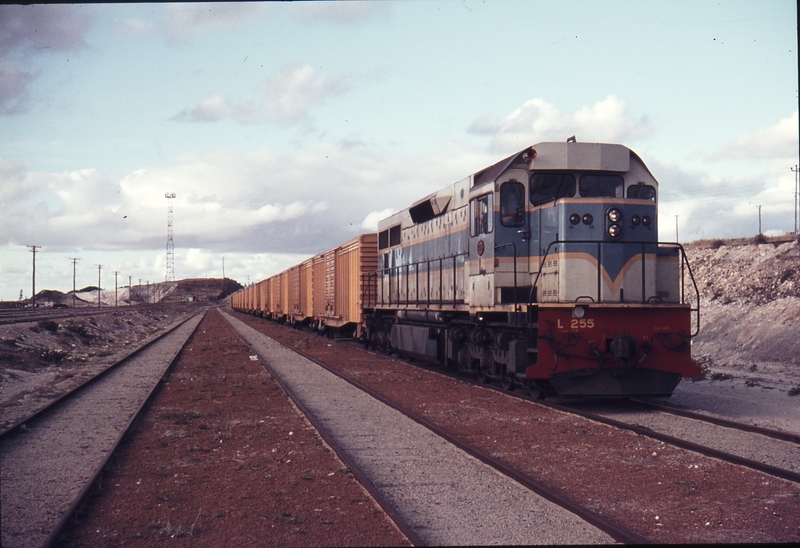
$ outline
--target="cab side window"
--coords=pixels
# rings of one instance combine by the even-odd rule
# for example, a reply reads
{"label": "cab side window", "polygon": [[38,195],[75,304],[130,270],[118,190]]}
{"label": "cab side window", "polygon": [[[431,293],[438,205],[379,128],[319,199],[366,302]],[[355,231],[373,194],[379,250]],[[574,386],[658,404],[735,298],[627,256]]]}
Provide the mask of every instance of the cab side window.
{"label": "cab side window", "polygon": [[471,232],[471,236],[476,236],[482,234],[491,233],[493,229],[492,217],[493,207],[493,194],[488,194],[474,199],[470,201]]}
{"label": "cab side window", "polygon": [[510,181],[503,184],[500,189],[500,218],[502,226],[511,227],[520,227],[524,225],[525,219],[525,186],[517,181]]}

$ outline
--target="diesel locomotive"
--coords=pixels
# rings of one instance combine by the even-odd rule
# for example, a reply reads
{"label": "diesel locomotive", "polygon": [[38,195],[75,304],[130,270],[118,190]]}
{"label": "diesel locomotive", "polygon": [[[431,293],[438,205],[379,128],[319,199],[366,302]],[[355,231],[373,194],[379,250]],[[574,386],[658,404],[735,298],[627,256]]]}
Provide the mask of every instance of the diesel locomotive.
{"label": "diesel locomotive", "polygon": [[[566,142],[545,142],[533,145],[428,196],[378,223],[377,243],[373,235],[368,246],[359,248],[365,268],[354,264],[349,285],[341,280],[309,282],[307,292],[332,291],[331,287],[345,287],[356,314],[347,324],[370,346],[452,366],[485,380],[496,379],[507,390],[523,385],[539,396],[596,397],[669,396],[683,377],[700,377],[701,371],[691,360],[691,338],[699,332],[699,294],[683,249],[679,244],[659,242],[657,222],[658,183],[640,158],[630,149],[619,144],[579,143],[572,138]],[[297,315],[321,329],[326,325],[322,310]],[[259,313],[276,317],[269,309]]]}

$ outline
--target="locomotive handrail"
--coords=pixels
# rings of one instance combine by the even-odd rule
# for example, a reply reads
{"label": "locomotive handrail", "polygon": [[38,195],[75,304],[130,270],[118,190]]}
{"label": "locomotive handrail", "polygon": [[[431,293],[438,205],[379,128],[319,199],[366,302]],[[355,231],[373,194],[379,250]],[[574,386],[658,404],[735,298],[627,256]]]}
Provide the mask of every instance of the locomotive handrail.
{"label": "locomotive handrail", "polygon": [[[439,306],[444,306],[446,301],[454,307],[460,302],[457,297],[458,289],[458,257],[465,257],[469,254],[465,252],[435,259],[429,259],[412,263],[383,268],[362,274],[366,279],[365,287],[375,287],[374,298],[372,294],[362,293],[362,300],[363,304],[382,305],[402,304],[407,305],[413,304],[417,306],[424,304],[429,305],[434,302],[438,302]],[[453,277],[453,294],[452,299],[444,300],[444,279],[445,261],[452,261]],[[439,272],[438,299],[432,298],[431,265],[435,267],[437,263]],[[426,295],[420,295],[419,272],[421,264],[426,266],[427,285]],[[415,294],[411,296],[410,280],[412,267],[416,281]],[[398,279],[397,292],[397,299],[393,301],[392,278]],[[399,278],[405,271],[405,291],[400,291]],[[388,272],[388,291],[384,291],[384,286],[382,282]]]}
{"label": "locomotive handrail", "polygon": [[[653,296],[647,298],[645,284],[646,246],[667,247],[676,248],[680,251],[681,259],[680,294],[680,304],[689,304],[689,311],[696,314],[695,328],[689,337],[694,337],[699,334],[700,326],[700,294],[685,251],[682,245],[676,242],[628,241],[620,242],[589,240],[555,240],[549,244],[541,260],[529,294],[529,307],[533,304],[542,270],[553,246],[575,244],[597,244],[597,259],[598,263],[597,274],[597,303],[602,303],[602,268],[602,245],[611,245],[636,244],[641,245],[642,283],[642,304],[649,303]],[[692,307],[691,303],[686,300],[686,274],[687,270],[693,287],[697,307]],[[557,248],[554,253],[558,252]],[[589,296],[581,296],[585,298]]]}

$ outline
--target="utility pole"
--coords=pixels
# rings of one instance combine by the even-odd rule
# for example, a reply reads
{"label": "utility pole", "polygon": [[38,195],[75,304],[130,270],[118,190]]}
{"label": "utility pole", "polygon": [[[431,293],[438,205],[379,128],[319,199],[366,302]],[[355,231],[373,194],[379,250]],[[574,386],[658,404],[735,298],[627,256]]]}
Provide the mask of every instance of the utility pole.
{"label": "utility pole", "polygon": [[759,217],[758,216],[759,222],[759,226],[758,235],[761,235],[762,233],[762,223],[761,210],[762,206],[760,205],[756,206],[758,207]]}
{"label": "utility pole", "polygon": [[70,258],[70,259],[73,263],[73,308],[77,307],[76,306],[76,262],[81,259],[77,258]]}
{"label": "utility pole", "polygon": [[222,258],[222,265],[223,281],[225,278],[225,264],[224,255]]}
{"label": "utility pole", "polygon": [[115,276],[115,307],[119,306],[118,305],[118,291],[117,278],[119,271],[113,271],[113,272]]}
{"label": "utility pole", "polygon": [[101,306],[101,270],[103,265],[97,264],[99,265],[95,265],[98,267],[98,308],[102,307]]}
{"label": "utility pole", "polygon": [[676,214],[675,217],[676,240],[676,243],[679,243],[679,226],[678,219],[679,215]]}
{"label": "utility pole", "polygon": [[132,306],[132,281],[131,283],[132,276],[129,275],[128,278],[129,276],[129,306]]}
{"label": "utility pole", "polygon": [[36,311],[35,310],[35,298],[36,294],[35,289],[35,257],[37,248],[42,246],[30,245],[29,246],[33,255],[33,259],[32,282],[32,310]]}
{"label": "utility pole", "polygon": [[798,196],[800,193],[800,181],[798,178],[798,165],[796,164],[794,168],[789,168],[795,173],[796,179],[794,198],[794,210],[795,208],[794,216],[794,234],[797,235],[798,233]]}

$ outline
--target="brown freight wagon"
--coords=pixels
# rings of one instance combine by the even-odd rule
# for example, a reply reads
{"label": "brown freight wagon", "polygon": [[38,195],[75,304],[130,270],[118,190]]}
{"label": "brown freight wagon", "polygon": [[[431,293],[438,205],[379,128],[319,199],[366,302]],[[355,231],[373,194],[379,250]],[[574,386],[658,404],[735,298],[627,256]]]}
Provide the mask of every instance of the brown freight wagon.
{"label": "brown freight wagon", "polygon": [[260,306],[256,312],[257,315],[261,316],[265,316],[269,313],[268,306],[269,287],[268,280],[263,280],[257,283],[257,291],[259,295]]}
{"label": "brown freight wagon", "polygon": [[[363,325],[363,308],[365,295],[374,293],[368,274],[377,270],[377,234],[372,233],[359,236],[312,259],[314,266],[314,294],[315,302],[322,293],[322,306],[319,317],[321,325],[338,329],[353,327],[355,336],[360,336]],[[317,284],[317,274],[320,269],[323,273],[323,284]]]}
{"label": "brown freight wagon", "polygon": [[313,276],[312,259],[308,259],[299,265],[290,269],[291,273],[290,283],[292,291],[292,303],[291,322],[294,324],[305,324],[313,320],[315,313],[313,306]]}

